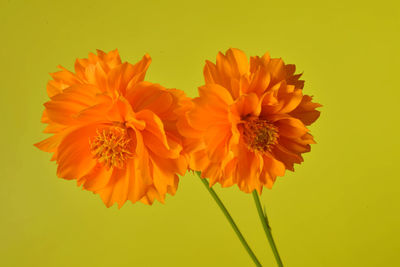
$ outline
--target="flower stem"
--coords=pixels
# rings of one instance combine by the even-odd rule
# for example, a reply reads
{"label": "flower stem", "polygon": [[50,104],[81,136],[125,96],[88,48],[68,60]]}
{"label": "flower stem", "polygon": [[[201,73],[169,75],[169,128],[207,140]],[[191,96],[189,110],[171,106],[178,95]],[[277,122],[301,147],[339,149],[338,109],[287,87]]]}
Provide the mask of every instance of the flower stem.
{"label": "flower stem", "polygon": [[252,250],[251,249],[233,219],[224,205],[214,190],[210,187],[208,182],[205,178],[201,178],[201,172],[196,171],[196,173],[199,177],[202,182],[213,198],[220,208],[232,227],[239,239],[243,246],[246,250],[249,255],[252,259],[255,265],[259,267],[263,267],[262,266]]}
{"label": "flower stem", "polygon": [[265,208],[263,212],[258,194],[256,190],[253,190],[253,195],[256,206],[258,213],[260,219],[266,235],[272,250],[277,263],[279,267],[283,267],[283,264],[278,252],[277,248],[272,235],[271,228],[268,221],[267,215],[265,210]]}

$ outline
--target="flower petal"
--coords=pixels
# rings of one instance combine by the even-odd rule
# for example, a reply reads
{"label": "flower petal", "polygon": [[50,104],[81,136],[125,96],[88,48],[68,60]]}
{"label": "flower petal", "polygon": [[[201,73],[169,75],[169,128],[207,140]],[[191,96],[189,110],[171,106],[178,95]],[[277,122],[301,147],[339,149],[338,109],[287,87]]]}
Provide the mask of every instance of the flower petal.
{"label": "flower petal", "polygon": [[88,174],[91,169],[96,165],[96,160],[94,160],[90,150],[90,144],[89,142],[91,137],[95,136],[98,125],[93,124],[93,125],[78,127],[67,135],[65,137],[61,142],[58,147],[57,164],[58,162],[57,175],[60,177],[66,179],[77,179]]}
{"label": "flower petal", "polygon": [[251,193],[255,189],[258,187],[257,182],[258,177],[259,177],[262,170],[263,162],[261,157],[255,153],[249,150],[243,142],[239,145],[239,150],[236,171],[235,173],[239,188],[243,191],[247,193]]}
{"label": "flower petal", "polygon": [[235,76],[239,77],[249,72],[249,68],[250,68],[248,60],[246,54],[242,51],[238,49],[234,48],[231,48],[227,50],[226,55],[227,60],[229,61],[232,68],[233,74]]}
{"label": "flower petal", "polygon": [[302,156],[291,151],[282,145],[278,144],[277,143],[274,147],[272,152],[275,158],[285,164],[286,169],[293,171],[294,171],[294,163],[299,163],[303,162],[303,160]]}
{"label": "flower petal", "polygon": [[96,94],[99,93],[98,88],[90,85],[76,85],[70,87],[66,89],[61,93],[53,97],[51,101],[45,103],[44,105],[46,108],[46,113],[49,119],[53,122],[66,125],[71,124],[75,124],[76,122],[75,116],[77,116],[79,112],[91,106],[96,104]]}
{"label": "flower petal", "polygon": [[123,95],[125,95],[128,87],[131,87],[140,82],[144,79],[147,69],[151,62],[150,56],[146,54],[139,62],[134,65],[128,63],[124,63],[110,70],[110,72],[108,75],[108,87],[110,91],[118,90]]}
{"label": "flower petal", "polygon": [[301,102],[300,103],[297,107],[296,109],[291,112],[290,111],[290,115],[301,120],[305,125],[309,125],[311,124],[318,119],[320,115],[320,111],[314,110],[317,108],[322,106],[321,104],[312,102],[312,97],[307,95],[304,95]]}
{"label": "flower petal", "polygon": [[280,161],[276,159],[271,155],[269,154],[267,154],[263,156],[264,167],[263,167],[266,172],[268,172],[269,175],[273,182],[276,178],[278,176],[283,176],[285,172],[285,165]]}
{"label": "flower petal", "polygon": [[228,124],[224,126],[222,125],[218,127],[210,127],[205,133],[204,139],[207,146],[207,152],[208,156],[211,161],[219,161],[225,157],[228,152],[228,144],[232,136],[231,129],[231,125]]}
{"label": "flower petal", "polygon": [[243,95],[237,100],[235,102],[231,107],[231,109],[232,113],[240,118],[243,118],[250,115],[256,116],[260,115],[261,107],[259,99],[255,93],[251,93],[249,94]]}
{"label": "flower petal", "polygon": [[288,113],[294,110],[299,105],[303,98],[302,91],[301,89],[297,89],[290,93],[286,94],[280,98],[281,99],[279,100],[283,102],[282,107],[277,113]]}
{"label": "flower petal", "polygon": [[90,191],[97,191],[102,189],[107,186],[110,180],[113,170],[112,168],[107,168],[103,167],[103,165],[99,163],[97,163],[93,169],[86,175],[82,178],[83,182],[83,188]]}
{"label": "flower petal", "polygon": [[128,169],[124,169],[112,168],[112,174],[108,183],[105,187],[99,190],[95,191],[95,193],[98,193],[107,207],[111,207],[115,203],[117,203],[119,208],[126,202],[128,195],[130,175],[127,170]]}
{"label": "flower petal", "polygon": [[[144,129],[141,132],[142,135],[145,141],[146,146],[151,150],[156,153],[158,153],[164,157],[171,158],[177,158],[179,155],[182,148],[180,145],[172,140],[168,143],[166,132],[165,134],[163,123],[158,116],[149,110],[142,110],[136,114],[136,119],[145,121],[146,125]],[[174,147],[169,147],[171,143]]]}

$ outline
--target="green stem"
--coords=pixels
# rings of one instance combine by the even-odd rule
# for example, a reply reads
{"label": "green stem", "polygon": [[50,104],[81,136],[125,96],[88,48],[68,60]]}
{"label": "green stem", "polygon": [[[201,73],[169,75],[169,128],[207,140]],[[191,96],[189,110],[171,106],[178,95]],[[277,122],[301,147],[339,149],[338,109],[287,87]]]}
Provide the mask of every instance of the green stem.
{"label": "green stem", "polygon": [[226,208],[214,190],[210,187],[208,182],[205,178],[201,178],[201,172],[196,171],[196,173],[199,177],[202,182],[213,198],[220,208],[232,227],[239,239],[256,266],[262,267],[262,266],[253,252],[246,241],[236,224]]}
{"label": "green stem", "polygon": [[283,264],[280,257],[275,243],[272,235],[271,228],[270,228],[265,208],[263,212],[258,194],[256,190],[253,190],[253,195],[257,210],[266,235],[272,250],[277,263],[279,267],[283,267]]}

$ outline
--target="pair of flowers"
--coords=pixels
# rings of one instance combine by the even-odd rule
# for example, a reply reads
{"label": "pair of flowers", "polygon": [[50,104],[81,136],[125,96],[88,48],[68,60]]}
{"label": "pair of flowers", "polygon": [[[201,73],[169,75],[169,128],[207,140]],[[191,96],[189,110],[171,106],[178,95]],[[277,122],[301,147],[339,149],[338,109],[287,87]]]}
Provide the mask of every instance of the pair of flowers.
{"label": "pair of flowers", "polygon": [[202,178],[209,178],[210,186],[219,182],[224,188],[237,184],[241,191],[249,193],[255,190],[261,193],[264,186],[271,188],[277,176],[284,176],[285,169],[293,170],[293,164],[303,162],[301,154],[310,151],[310,146],[314,141],[306,126],[311,124],[319,117],[318,104],[312,102],[312,97],[303,94],[304,81],[299,80],[301,74],[295,74],[295,66],[286,64],[280,59],[271,59],[267,53],[261,57],[251,57],[249,62],[244,53],[237,49],[229,49],[225,54],[219,53],[215,64],[207,60],[204,69],[205,85],[199,87],[199,97],[192,99],[186,96],[184,92],[176,89],[167,89],[158,84],[144,81],[146,72],[151,62],[150,56],[146,55],[134,65],[122,61],[117,50],[108,53],[98,50],[97,55],[90,53],[87,59],[76,59],[74,73],[62,67],[60,71],[51,74],[53,79],[48,82],[47,91],[50,100],[44,104],[42,122],[48,124],[44,131],[53,135],[35,145],[40,149],[53,154],[52,159],[57,162],[57,176],[66,179],[76,179],[79,186],[100,195],[108,208],[116,202],[120,208],[127,200],[151,204],[156,200],[164,202],[166,194],[174,195],[178,186],[178,174],[182,176],[188,170],[200,171]]}

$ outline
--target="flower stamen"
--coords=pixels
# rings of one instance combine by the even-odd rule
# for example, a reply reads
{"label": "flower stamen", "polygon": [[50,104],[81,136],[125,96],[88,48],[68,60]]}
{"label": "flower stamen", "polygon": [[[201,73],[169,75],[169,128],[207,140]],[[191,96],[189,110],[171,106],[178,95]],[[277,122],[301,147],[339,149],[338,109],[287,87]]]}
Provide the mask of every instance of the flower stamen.
{"label": "flower stamen", "polygon": [[96,133],[97,135],[91,140],[89,140],[90,148],[93,155],[98,161],[99,163],[103,163],[107,168],[115,167],[119,168],[123,168],[125,163],[126,159],[132,157],[132,153],[130,148],[130,144],[131,140],[128,135],[126,130],[120,127],[110,127],[101,130],[97,130]]}
{"label": "flower stamen", "polygon": [[278,132],[278,128],[271,123],[266,120],[261,119],[254,117],[250,117],[244,121],[243,126],[243,136],[244,140],[248,147],[252,151],[257,151],[263,153],[270,152],[272,148],[277,142],[279,136]]}

